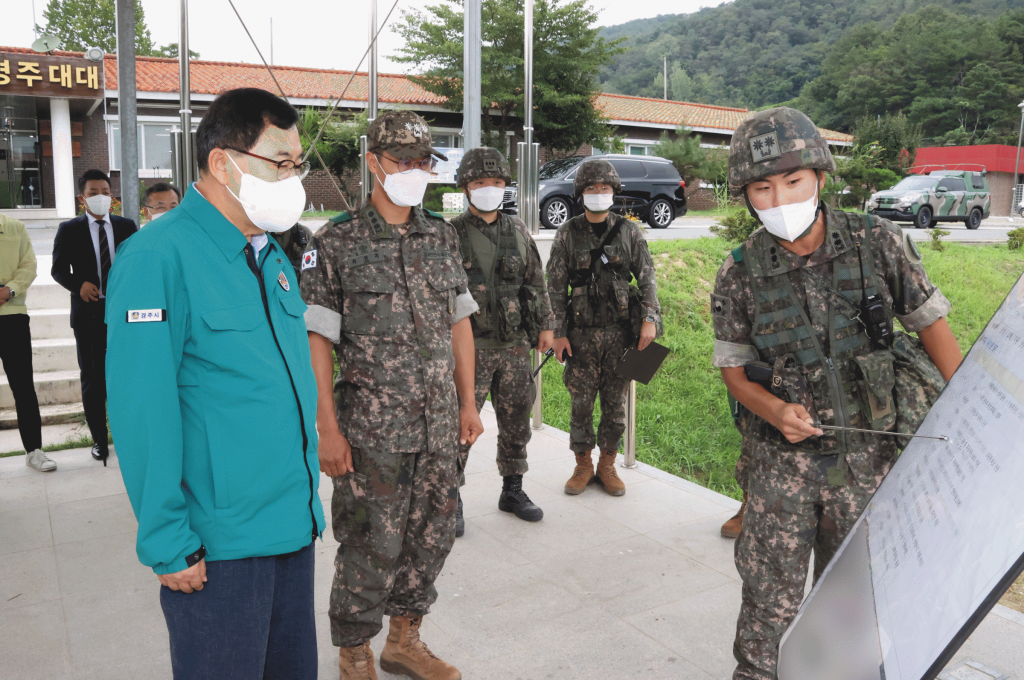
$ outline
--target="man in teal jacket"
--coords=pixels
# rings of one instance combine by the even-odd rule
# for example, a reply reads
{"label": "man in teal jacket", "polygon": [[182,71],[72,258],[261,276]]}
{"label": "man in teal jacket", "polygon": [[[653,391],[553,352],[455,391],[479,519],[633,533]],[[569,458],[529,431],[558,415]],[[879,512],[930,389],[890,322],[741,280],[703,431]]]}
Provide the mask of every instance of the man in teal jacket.
{"label": "man in teal jacket", "polygon": [[325,527],[318,487],[317,395],[303,315],[306,310],[293,269],[280,247],[265,232],[292,227],[306,202],[300,179],[308,172],[296,129],[297,113],[288,103],[261,90],[245,89],[223,92],[206,113],[196,135],[200,178],[177,207],[118,251],[106,307],[108,408],[124,482],[139,524],[137,542],[138,558],[158,574],[175,678],[316,678],[317,662],[313,599],[313,544]]}

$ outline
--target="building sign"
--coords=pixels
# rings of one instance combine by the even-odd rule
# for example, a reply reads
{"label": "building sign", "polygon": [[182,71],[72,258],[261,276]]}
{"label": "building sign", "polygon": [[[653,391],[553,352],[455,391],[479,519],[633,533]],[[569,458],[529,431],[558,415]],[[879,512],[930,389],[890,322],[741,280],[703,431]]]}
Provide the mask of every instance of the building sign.
{"label": "building sign", "polygon": [[32,54],[0,52],[0,95],[12,95],[81,98],[98,98],[104,94],[104,71],[102,62],[98,63],[84,58],[51,56],[44,54]]}
{"label": "building sign", "polygon": [[449,159],[446,161],[438,160],[437,164],[428,181],[432,183],[447,183],[454,184],[456,180],[457,171],[462,159],[465,150],[460,148],[436,147],[438,151],[445,155]]}

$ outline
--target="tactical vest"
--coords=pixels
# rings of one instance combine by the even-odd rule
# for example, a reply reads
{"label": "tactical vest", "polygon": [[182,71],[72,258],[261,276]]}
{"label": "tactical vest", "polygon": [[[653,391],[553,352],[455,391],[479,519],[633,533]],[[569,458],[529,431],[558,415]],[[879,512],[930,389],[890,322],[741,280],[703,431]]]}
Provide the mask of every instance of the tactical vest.
{"label": "tactical vest", "polygon": [[515,343],[526,339],[523,315],[528,312],[522,308],[520,293],[526,273],[526,259],[527,247],[512,219],[500,214],[494,225],[498,236],[496,244],[471,223],[471,219],[454,219],[452,223],[458,233],[463,262],[467,274],[469,290],[480,309],[470,317],[475,338],[495,340],[501,343]]}
{"label": "tactical vest", "polygon": [[[836,211],[836,224],[828,224],[826,236],[838,254],[832,261],[833,271],[831,281],[823,281],[800,268],[806,290],[815,290],[829,300],[827,312],[829,341],[827,354],[815,334],[809,317],[795,293],[790,275],[780,267],[776,253],[781,246],[765,231],[734,252],[734,259],[745,263],[756,310],[751,337],[762,360],[772,365],[781,357],[791,356],[809,388],[817,417],[822,425],[881,430],[892,430],[896,420],[896,410],[892,395],[895,378],[892,352],[887,349],[877,350],[857,318],[863,296],[878,293],[871,239],[870,221],[865,225],[865,237],[860,245],[864,268],[862,273],[857,244],[851,233],[851,221],[861,217]],[[846,431],[826,431],[823,437],[812,437],[792,446],[777,429],[751,412],[748,424],[749,434],[781,446],[828,455],[845,454],[877,441],[879,436]]]}
{"label": "tactical vest", "polygon": [[[629,240],[624,232],[631,222],[623,216],[613,215],[613,220],[597,243],[599,247],[592,249],[577,243],[574,237],[574,224],[568,225],[566,246],[569,260],[572,316],[570,324],[576,328],[612,326],[629,321],[629,303],[632,254]],[[616,226],[620,229],[612,240],[600,247],[601,241]],[[586,216],[575,219],[586,225]]]}

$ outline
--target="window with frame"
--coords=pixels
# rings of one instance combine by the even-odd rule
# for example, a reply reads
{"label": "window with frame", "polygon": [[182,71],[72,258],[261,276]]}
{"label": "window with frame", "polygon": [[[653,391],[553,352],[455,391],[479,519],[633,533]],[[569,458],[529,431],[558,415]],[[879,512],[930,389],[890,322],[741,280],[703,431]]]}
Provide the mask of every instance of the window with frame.
{"label": "window with frame", "polygon": [[[173,165],[173,138],[171,130],[178,125],[171,123],[154,123],[146,122],[138,124],[138,165],[139,177],[146,178],[171,177]],[[110,171],[120,171],[121,155],[121,142],[119,124],[115,122],[109,125]]]}

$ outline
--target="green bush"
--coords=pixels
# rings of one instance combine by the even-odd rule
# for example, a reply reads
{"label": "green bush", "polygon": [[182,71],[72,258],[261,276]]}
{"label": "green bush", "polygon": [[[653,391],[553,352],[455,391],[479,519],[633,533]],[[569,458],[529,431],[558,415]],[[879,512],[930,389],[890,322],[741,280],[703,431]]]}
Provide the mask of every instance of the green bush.
{"label": "green bush", "polygon": [[436,212],[442,212],[443,208],[443,195],[451,193],[461,193],[461,189],[453,185],[430,184],[425,192],[423,204],[424,208]]}
{"label": "green bush", "polygon": [[760,228],[760,222],[745,208],[738,208],[728,211],[726,215],[720,218],[719,223],[710,227],[712,233],[734,243],[741,243],[747,240],[753,232]]}
{"label": "green bush", "polygon": [[1023,227],[1008,231],[1008,249],[1013,250],[1020,249],[1024,243],[1024,227]]}
{"label": "green bush", "polygon": [[949,231],[935,228],[931,230],[931,246],[932,250],[941,252],[945,249],[946,245],[942,240],[942,237],[950,235]]}

